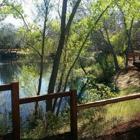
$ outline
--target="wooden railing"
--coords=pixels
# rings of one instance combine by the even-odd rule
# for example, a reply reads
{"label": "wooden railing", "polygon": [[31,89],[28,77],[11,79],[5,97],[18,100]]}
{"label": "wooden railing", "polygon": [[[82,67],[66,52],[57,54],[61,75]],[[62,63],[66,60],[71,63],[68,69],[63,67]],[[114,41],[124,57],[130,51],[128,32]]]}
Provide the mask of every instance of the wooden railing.
{"label": "wooden railing", "polygon": [[[20,135],[20,131],[19,126],[20,126],[19,121],[19,83],[17,82],[12,82],[11,84],[1,85],[0,86],[0,91],[9,91],[10,89],[11,93],[11,100],[12,106],[11,104],[12,108],[12,121],[13,133],[11,134],[10,132],[10,136],[12,135],[13,139],[18,140],[18,139]],[[5,137],[9,136],[9,134],[6,135],[2,137]]]}
{"label": "wooden railing", "polygon": [[77,110],[85,109],[93,107],[97,107],[110,104],[120,102],[134,99],[139,98],[140,98],[140,94],[131,94],[133,95],[129,95],[122,97],[115,98],[103,100],[97,101],[90,103],[77,105]]}
{"label": "wooden railing", "polygon": [[[23,98],[19,99],[19,104],[23,104],[28,103],[40,101],[52,99],[56,98],[65,97],[69,96],[70,98],[70,119],[71,125],[70,123],[71,133],[72,139],[75,140],[77,139],[77,95],[76,90],[72,90],[67,92],[55,93],[50,94],[35,96],[36,97]],[[17,126],[20,122],[18,117],[18,119],[18,124],[16,124]]]}
{"label": "wooden railing", "polygon": [[74,125],[77,124],[77,98],[76,90],[72,90],[68,92],[64,92],[52,94],[41,95],[33,97],[25,98],[19,98],[19,83],[17,82],[12,82],[11,84],[3,85],[0,86],[0,91],[12,90],[11,91],[11,95],[12,101],[11,99],[12,105],[12,119],[13,135],[13,139],[16,140],[20,140],[20,112],[19,108],[20,104],[24,104],[34,102],[46,100],[57,98],[69,96],[70,98],[70,115],[71,125],[70,123],[71,129],[71,135],[74,140],[78,139],[77,138],[77,127]]}
{"label": "wooden railing", "polygon": [[93,107],[97,107],[114,103],[130,100],[138,98],[140,98],[140,94],[135,94],[122,97],[121,97],[110,99],[99,101],[94,102],[90,103],[77,105],[77,95],[76,90],[72,90],[68,92],[56,93],[55,94],[43,95],[33,97],[25,98],[19,98],[19,83],[17,82],[12,82],[11,84],[5,85],[0,86],[0,91],[11,90],[12,100],[12,110],[13,132],[13,136],[14,140],[20,140],[20,113],[19,108],[20,104],[22,104],[34,102],[45,100],[49,100],[50,99],[63,97],[70,96],[70,115],[71,125],[70,123],[71,128],[71,132],[72,138],[73,140],[77,140],[78,139],[77,130],[77,111],[80,110],[89,108]]}

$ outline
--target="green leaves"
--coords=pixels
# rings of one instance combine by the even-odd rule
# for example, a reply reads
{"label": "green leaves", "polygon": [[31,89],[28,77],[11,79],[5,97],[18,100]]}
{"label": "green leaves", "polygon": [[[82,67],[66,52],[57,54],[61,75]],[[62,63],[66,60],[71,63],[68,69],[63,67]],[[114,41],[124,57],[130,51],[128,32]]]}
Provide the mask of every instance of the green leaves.
{"label": "green leaves", "polygon": [[7,1],[4,1],[0,9],[1,14],[0,15],[1,16],[5,15],[3,16],[5,17],[9,15],[13,15],[14,18],[21,18],[21,14],[24,15],[24,10],[23,12],[22,5],[20,4],[14,4],[16,3],[9,1],[11,2]]}
{"label": "green leaves", "polygon": [[125,18],[125,22],[127,27],[127,29],[129,29],[131,25],[131,20],[134,19],[134,22],[137,22],[140,15],[140,10],[139,6],[140,8],[140,4],[139,0],[134,0],[136,1],[130,0],[125,1],[127,0],[121,0],[121,1],[117,3],[117,6],[120,11],[124,17]]}

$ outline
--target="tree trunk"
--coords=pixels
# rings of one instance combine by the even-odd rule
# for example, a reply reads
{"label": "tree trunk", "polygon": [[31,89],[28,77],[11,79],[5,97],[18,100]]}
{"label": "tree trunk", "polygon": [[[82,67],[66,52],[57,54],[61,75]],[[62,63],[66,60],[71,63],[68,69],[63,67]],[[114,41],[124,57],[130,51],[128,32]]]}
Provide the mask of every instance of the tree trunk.
{"label": "tree trunk", "polygon": [[[46,7],[45,11],[46,10],[45,12],[44,23],[42,37],[42,45],[40,57],[40,66],[39,79],[38,88],[37,95],[41,95],[40,94],[42,83],[43,72],[44,62],[44,55],[45,41],[46,27],[47,18],[48,14],[48,10],[49,0],[48,3],[45,4],[45,9]],[[35,107],[35,112],[36,116],[38,113],[37,112],[38,106],[38,102],[36,102]]]}
{"label": "tree trunk", "polygon": [[[93,30],[95,26],[98,22],[104,13],[109,7],[108,5],[103,12],[102,10],[102,12],[99,16],[95,22],[93,26],[89,31],[86,36],[82,44],[76,57],[73,63],[69,69],[68,73],[65,80],[65,83],[63,91],[65,91],[67,86],[69,76],[72,70],[78,59],[85,44],[88,38]],[[62,103],[62,99],[60,99],[59,104],[59,108],[57,110],[57,114],[59,112],[61,103]]]}
{"label": "tree trunk", "polygon": [[102,35],[102,36],[104,39],[104,41],[108,47],[108,48],[110,52],[113,56],[115,68],[115,71],[118,71],[120,69],[118,63],[117,57],[111,44],[107,30],[105,26],[104,24],[105,33],[106,31],[107,41],[105,39],[103,34],[101,30],[100,31]]}
{"label": "tree trunk", "polygon": [[[128,39],[127,43],[126,56],[126,68],[128,65],[128,58],[129,50],[130,48],[133,56],[133,60],[135,63],[135,57],[134,52],[131,41],[131,35],[133,23],[133,18],[131,21],[131,25],[128,31],[128,28],[127,30],[126,23],[123,24],[125,24],[126,34]],[[124,16],[124,23],[126,21]]]}
{"label": "tree trunk", "polygon": [[[71,25],[72,22],[78,7],[81,1],[82,0],[77,0],[77,1],[73,9],[67,24],[66,26],[66,18],[67,4],[67,0],[63,0],[62,12],[61,23],[61,33],[59,42],[55,57],[54,59],[52,71],[49,83],[48,89],[48,93],[53,93],[55,88],[55,85],[56,81],[59,68],[60,59],[62,54],[62,52],[65,42],[65,38],[70,29]],[[48,105],[50,106],[46,107],[46,110],[52,110],[52,105]]]}
{"label": "tree trunk", "polygon": [[134,50],[133,49],[131,41],[131,36],[132,28],[134,20],[134,18],[132,18],[131,23],[129,30],[127,28],[126,19],[124,15],[124,12],[120,9],[121,12],[123,17],[125,29],[126,30],[126,34],[128,41],[127,42],[126,55],[126,62],[125,67],[129,66],[128,65],[128,56],[129,50],[131,47],[131,51],[133,55],[133,61],[135,62]]}

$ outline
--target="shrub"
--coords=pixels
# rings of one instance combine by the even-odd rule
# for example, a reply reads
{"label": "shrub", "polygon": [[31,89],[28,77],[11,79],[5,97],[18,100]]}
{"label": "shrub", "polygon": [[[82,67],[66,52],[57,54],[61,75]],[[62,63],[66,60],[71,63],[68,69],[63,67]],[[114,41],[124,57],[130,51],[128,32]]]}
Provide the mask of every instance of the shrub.
{"label": "shrub", "polygon": [[49,111],[45,113],[43,117],[37,116],[35,117],[34,113],[32,113],[27,117],[28,125],[27,124],[26,128],[22,129],[22,133],[21,135],[22,139],[39,139],[47,137],[54,135],[56,135],[60,133],[64,133],[67,129],[65,129],[69,124],[69,115],[68,115],[69,113],[65,111],[57,116],[53,113],[50,111]]}

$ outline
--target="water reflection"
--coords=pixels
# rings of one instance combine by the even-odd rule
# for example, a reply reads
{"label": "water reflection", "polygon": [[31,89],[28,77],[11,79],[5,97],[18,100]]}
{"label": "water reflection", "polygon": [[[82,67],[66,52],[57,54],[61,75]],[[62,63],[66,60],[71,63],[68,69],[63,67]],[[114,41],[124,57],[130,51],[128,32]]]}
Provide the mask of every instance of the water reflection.
{"label": "water reflection", "polygon": [[17,64],[17,62],[12,60],[4,60],[0,59],[0,84],[7,84],[11,83],[12,80],[13,82],[14,76],[15,76],[19,74],[20,74],[19,67]]}
{"label": "water reflection", "polygon": [[[16,78],[16,77],[20,76],[24,79],[19,83],[20,87],[20,98],[24,97],[28,97],[35,96],[36,94],[36,89],[38,86],[38,81],[39,75],[35,75],[34,77],[35,72],[34,74],[32,70],[31,73],[28,69],[26,73],[27,76],[24,75],[24,64],[18,61],[14,60],[4,60],[0,59],[0,85],[4,84],[8,84]],[[43,77],[42,82],[41,94],[47,94],[48,83],[49,81],[50,76],[50,72],[48,72],[48,66],[46,63],[44,66],[44,73]],[[69,102],[69,98],[63,98],[62,105],[60,106],[62,106],[60,110],[63,110],[68,102]],[[10,97],[8,96],[6,97],[5,98],[8,103],[11,101],[9,101]],[[38,63],[36,66],[39,67]],[[59,100],[59,98],[57,103],[58,105]],[[4,96],[1,94],[0,96]],[[66,89],[69,90],[69,88]],[[27,63],[26,64],[27,66]],[[26,79],[27,78],[29,79]],[[1,97],[0,98],[1,100]],[[9,107],[9,104],[8,105]]]}

